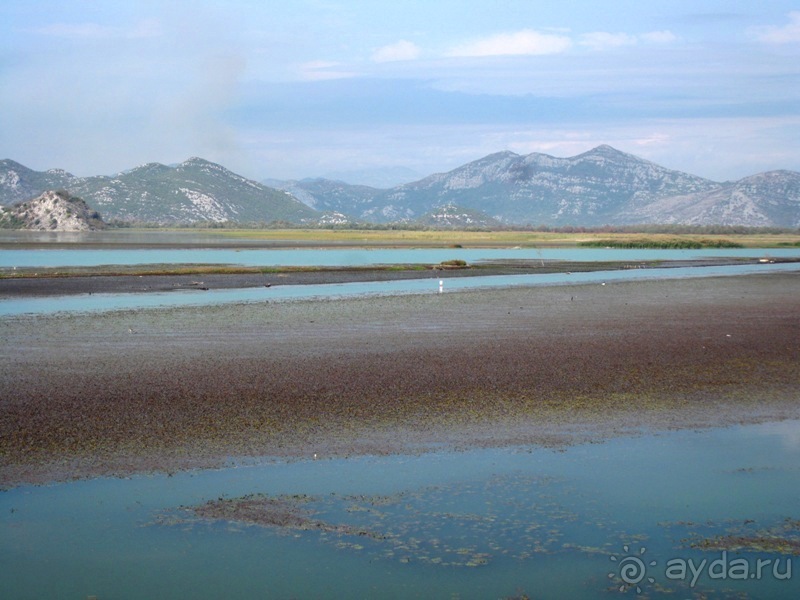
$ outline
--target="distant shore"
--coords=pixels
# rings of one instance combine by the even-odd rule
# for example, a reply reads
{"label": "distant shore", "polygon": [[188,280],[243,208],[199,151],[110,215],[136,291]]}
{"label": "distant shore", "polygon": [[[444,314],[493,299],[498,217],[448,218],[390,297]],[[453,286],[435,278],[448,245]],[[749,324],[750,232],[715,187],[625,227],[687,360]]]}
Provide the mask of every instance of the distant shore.
{"label": "distant shore", "polygon": [[266,456],[305,458],[521,444],[556,446],[645,430],[716,426],[800,417],[800,272],[757,275],[457,292],[439,294],[139,310],[109,313],[10,317],[0,320],[0,479],[2,486],[95,476],[218,466],[232,460]]}

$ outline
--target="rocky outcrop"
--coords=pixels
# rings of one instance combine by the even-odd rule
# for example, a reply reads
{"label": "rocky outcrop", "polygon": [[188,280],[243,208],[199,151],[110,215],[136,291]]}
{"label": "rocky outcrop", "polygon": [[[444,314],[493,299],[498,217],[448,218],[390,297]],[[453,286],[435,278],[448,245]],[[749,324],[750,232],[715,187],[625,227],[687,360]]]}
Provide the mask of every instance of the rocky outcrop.
{"label": "rocky outcrop", "polygon": [[107,226],[98,213],[90,208],[82,199],[75,197],[64,191],[46,191],[39,196],[33,199],[0,209],[0,226],[5,228],[24,229],[42,231],[86,231],[103,229]]}

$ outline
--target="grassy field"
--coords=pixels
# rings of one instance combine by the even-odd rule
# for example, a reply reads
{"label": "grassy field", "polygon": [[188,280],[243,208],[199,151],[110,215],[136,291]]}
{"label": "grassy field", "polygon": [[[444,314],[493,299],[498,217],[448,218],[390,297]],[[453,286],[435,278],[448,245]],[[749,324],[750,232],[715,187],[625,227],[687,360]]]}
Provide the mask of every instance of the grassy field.
{"label": "grassy field", "polygon": [[322,245],[367,246],[424,246],[503,247],[510,246],[533,247],[576,247],[586,243],[609,241],[622,245],[633,243],[657,247],[661,244],[668,248],[676,239],[691,242],[728,242],[754,248],[769,248],[800,244],[800,234],[775,234],[759,233],[714,235],[706,233],[690,234],[673,234],[611,233],[601,232],[579,233],[509,231],[424,231],[390,230],[326,230],[322,229],[252,230],[216,230],[210,229],[200,232],[222,238],[254,241],[258,240],[278,242],[318,243]]}

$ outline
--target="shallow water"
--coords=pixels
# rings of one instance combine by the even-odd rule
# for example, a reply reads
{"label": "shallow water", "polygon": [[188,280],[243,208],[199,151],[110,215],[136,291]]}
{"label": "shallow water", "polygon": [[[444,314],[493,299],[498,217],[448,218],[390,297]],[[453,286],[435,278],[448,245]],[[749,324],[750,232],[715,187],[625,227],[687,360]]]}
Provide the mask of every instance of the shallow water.
{"label": "shallow water", "polygon": [[[49,314],[59,312],[81,312],[123,310],[158,307],[199,306],[230,303],[262,302],[310,298],[328,298],[362,296],[371,294],[389,295],[439,292],[439,280],[435,273],[423,279],[326,284],[292,285],[210,290],[180,290],[165,292],[72,295],[5,299],[0,300],[0,316],[27,314]],[[777,263],[698,267],[653,268],[587,272],[492,276],[475,276],[443,280],[443,292],[481,288],[615,282],[635,280],[719,276],[800,270],[799,263]]]}
{"label": "shallow water", "polygon": [[67,266],[85,267],[107,265],[176,264],[207,264],[253,266],[358,266],[404,264],[437,264],[445,260],[460,259],[472,263],[480,261],[517,259],[532,260],[607,261],[688,260],[709,257],[800,257],[800,248],[761,249],[712,249],[690,250],[652,249],[557,248],[483,248],[355,249],[319,248],[297,249],[230,249],[226,248],[200,249],[92,249],[83,247],[75,249],[0,249],[0,268],[62,267]]}
{"label": "shallow water", "polygon": [[[577,445],[562,452],[536,448],[513,448],[398,456],[268,462],[251,466],[121,479],[100,479],[39,487],[22,487],[0,493],[0,583],[5,598],[147,598],[168,597],[217,598],[499,598],[525,594],[537,598],[610,598],[628,596],[656,597],[669,590],[679,597],[710,597],[795,598],[800,591],[797,556],[749,550],[736,554],[690,548],[688,541],[730,533],[784,531],[788,519],[797,519],[800,494],[800,421],[780,423],[613,439],[601,444]],[[365,526],[385,536],[378,538],[198,520],[180,506],[249,494],[309,494],[318,517],[333,523]],[[758,559],[779,565],[777,571],[765,568],[758,578],[733,579],[742,573],[729,567],[736,558],[755,569]],[[698,578],[678,577],[675,564],[702,564],[706,565]],[[623,568],[639,560],[645,576]],[[800,539],[799,530],[785,534]]]}

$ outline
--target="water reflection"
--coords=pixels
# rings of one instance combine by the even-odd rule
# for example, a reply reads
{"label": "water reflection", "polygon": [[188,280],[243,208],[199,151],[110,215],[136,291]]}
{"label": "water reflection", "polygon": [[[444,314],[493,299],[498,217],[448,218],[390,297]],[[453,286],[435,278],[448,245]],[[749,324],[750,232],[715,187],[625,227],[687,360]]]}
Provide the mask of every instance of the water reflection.
{"label": "water reflection", "polygon": [[756,435],[776,436],[781,442],[785,450],[793,452],[800,452],[800,421],[784,421],[775,423],[768,423],[752,427],[752,431]]}

